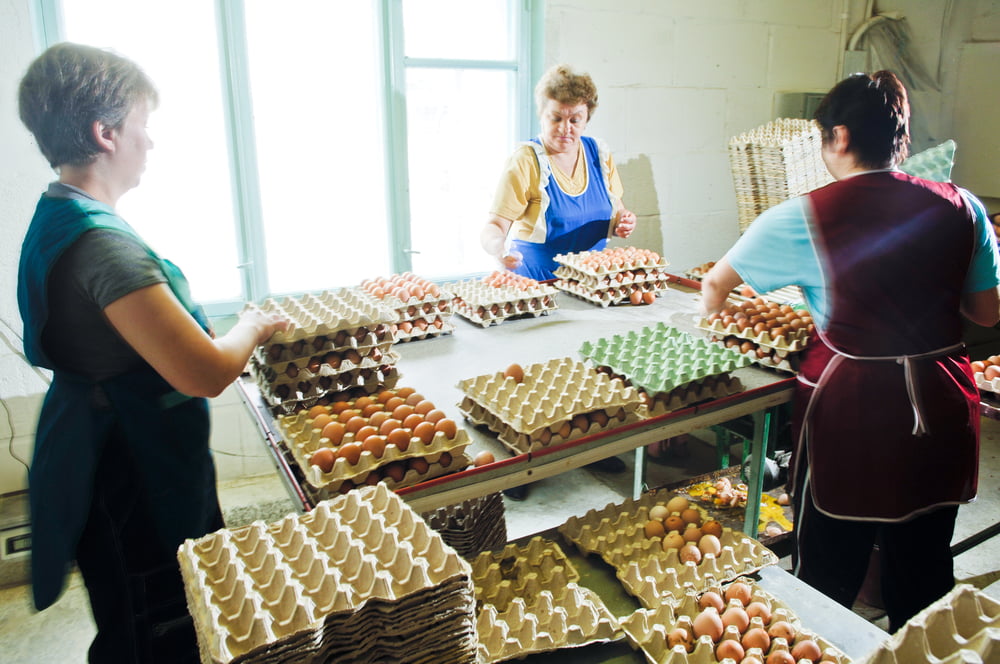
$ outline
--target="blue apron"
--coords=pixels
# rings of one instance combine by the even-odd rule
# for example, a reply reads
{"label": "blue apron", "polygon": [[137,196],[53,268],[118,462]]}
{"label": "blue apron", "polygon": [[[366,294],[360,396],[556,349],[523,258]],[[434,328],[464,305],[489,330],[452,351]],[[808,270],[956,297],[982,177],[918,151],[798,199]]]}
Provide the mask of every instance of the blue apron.
{"label": "blue apron", "polygon": [[[209,448],[209,417],[207,400],[179,394],[149,366],[98,382],[55,367],[40,343],[48,315],[47,288],[50,271],[64,251],[87,230],[103,228],[125,233],[142,242],[131,228],[109,207],[97,201],[41,197],[21,249],[17,299],[24,324],[24,350],[33,365],[54,369],[54,378],[41,407],[29,477],[29,498],[32,526],[32,580],[35,607],[43,610],[58,598],[88,516],[96,468],[112,429],[117,426],[123,432],[151,506],[161,545],[172,554],[185,538],[202,536],[216,526],[219,512],[214,465]],[[186,280],[178,269],[146,248],[147,252],[159,262],[174,294],[206,330],[205,315],[191,300]]]}
{"label": "blue apron", "polygon": [[[548,163],[543,164],[539,155],[539,167],[543,173],[550,171],[545,190],[550,201],[545,211],[546,237],[544,244],[512,239],[511,246],[523,255],[522,264],[513,272],[539,281],[555,279],[554,272],[559,265],[553,260],[556,255],[592,250],[602,250],[606,247],[613,210],[603,172],[597,143],[592,137],[581,137],[588,174],[587,188],[578,196],[569,195],[563,191],[552,174]],[[536,137],[533,142],[541,146],[541,141]]]}

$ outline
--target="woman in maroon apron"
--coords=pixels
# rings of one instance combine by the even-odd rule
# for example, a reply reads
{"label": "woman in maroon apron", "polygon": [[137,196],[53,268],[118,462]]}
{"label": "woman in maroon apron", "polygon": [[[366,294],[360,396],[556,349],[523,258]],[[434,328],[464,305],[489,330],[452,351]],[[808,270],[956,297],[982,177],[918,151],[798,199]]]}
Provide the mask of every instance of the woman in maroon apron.
{"label": "woman in maroon apron", "polygon": [[801,285],[818,326],[803,354],[795,400],[795,449],[789,474],[796,507],[796,575],[848,607],[854,602],[865,576],[873,545],[879,544],[883,598],[892,631],[950,589],[954,582],[950,546],[958,505],[975,499],[978,467],[978,394],[962,340],[962,314],[982,325],[994,325],[1000,318],[997,251],[981,203],[956,186],[912,177],[894,168],[907,152],[909,109],[905,89],[891,72],[851,76],[832,89],[815,113],[823,135],[823,158],[836,182],[765,213],[704,281],[705,310],[720,309],[729,290],[743,280],[760,292],[791,284]]}

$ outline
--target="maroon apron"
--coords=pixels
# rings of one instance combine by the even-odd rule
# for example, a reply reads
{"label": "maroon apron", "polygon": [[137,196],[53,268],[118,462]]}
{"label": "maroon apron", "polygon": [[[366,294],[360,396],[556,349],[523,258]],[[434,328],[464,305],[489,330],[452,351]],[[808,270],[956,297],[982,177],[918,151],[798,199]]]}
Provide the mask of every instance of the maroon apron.
{"label": "maroon apron", "polygon": [[900,521],[941,505],[966,502],[976,497],[979,438],[978,393],[961,339],[960,297],[973,250],[974,228],[972,214],[955,186],[921,180],[893,171],[877,171],[841,180],[809,194],[813,215],[810,226],[826,283],[830,309],[826,329],[816,332],[803,354],[796,395],[794,427],[797,442],[790,477],[795,496],[809,490],[818,509],[832,517],[862,520]]}

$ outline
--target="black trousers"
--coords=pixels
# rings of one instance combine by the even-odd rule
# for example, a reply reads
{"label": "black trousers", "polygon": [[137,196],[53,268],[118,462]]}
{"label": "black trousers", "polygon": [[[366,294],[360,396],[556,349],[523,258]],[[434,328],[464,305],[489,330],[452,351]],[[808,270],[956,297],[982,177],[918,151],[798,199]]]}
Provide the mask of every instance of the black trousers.
{"label": "black trousers", "polygon": [[[91,663],[135,663],[200,662],[193,621],[188,612],[175,549],[161,543],[137,470],[120,433],[116,433],[109,442],[98,464],[89,516],[77,548],[77,563],[88,591],[97,634],[89,649],[88,658]],[[224,526],[219,513],[218,528]]]}
{"label": "black trousers", "polygon": [[876,543],[879,548],[882,599],[888,615],[890,632],[896,632],[912,617],[951,590],[954,585],[953,559],[950,548],[958,506],[943,507],[905,522],[891,523],[851,521],[832,518],[818,511],[807,489],[801,499],[798,520],[795,524],[797,547],[794,563],[796,576],[848,608],[852,606],[864,581],[873,547]]}

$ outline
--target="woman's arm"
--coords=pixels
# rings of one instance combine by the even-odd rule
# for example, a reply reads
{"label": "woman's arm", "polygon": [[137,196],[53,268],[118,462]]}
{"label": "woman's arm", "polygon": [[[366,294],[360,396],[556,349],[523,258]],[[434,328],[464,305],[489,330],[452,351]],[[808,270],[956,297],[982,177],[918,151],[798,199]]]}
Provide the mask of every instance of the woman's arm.
{"label": "woman's arm", "polygon": [[617,211],[617,219],[613,231],[616,236],[620,238],[628,238],[634,230],[636,226],[637,218],[635,214],[629,210],[625,208],[623,202],[620,201],[620,206]]}
{"label": "woman's arm", "polygon": [[513,224],[512,220],[496,215],[492,215],[487,222],[481,232],[481,245],[488,254],[494,257],[507,269],[512,270],[519,266],[521,262],[520,257],[516,252],[511,254],[505,253],[507,233]]}
{"label": "woman's arm", "polygon": [[996,288],[962,294],[961,311],[964,316],[976,324],[986,327],[995,326],[1000,320],[1000,291]]}
{"label": "woman's arm", "polygon": [[253,349],[265,341],[276,331],[288,328],[288,320],[254,311],[242,315],[238,323],[223,337],[214,339],[204,332],[180,303],[166,284],[156,284],[131,292],[105,307],[104,312],[111,325],[133,349],[179,392],[196,397],[213,397],[218,395],[241,374]]}
{"label": "woman's arm", "polygon": [[724,255],[702,279],[702,314],[706,316],[721,311],[730,292],[743,281],[739,274],[729,264],[728,260]]}

